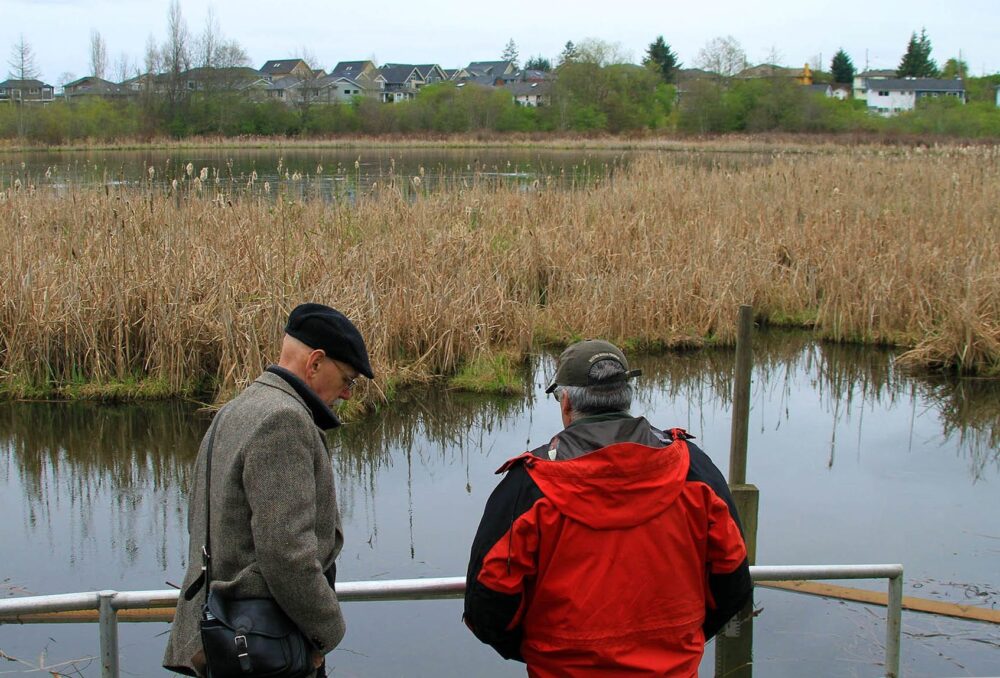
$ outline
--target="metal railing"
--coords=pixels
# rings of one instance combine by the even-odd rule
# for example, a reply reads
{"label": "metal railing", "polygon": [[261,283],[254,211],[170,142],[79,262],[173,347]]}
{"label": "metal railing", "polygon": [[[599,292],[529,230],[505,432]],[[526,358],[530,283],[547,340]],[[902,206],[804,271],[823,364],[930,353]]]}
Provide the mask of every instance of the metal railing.
{"label": "metal railing", "polygon": [[[38,617],[46,613],[98,610],[102,673],[102,678],[119,678],[118,633],[118,611],[124,610],[174,607],[179,591],[172,590],[132,591],[106,591],[26,597],[0,600],[0,623],[50,623],[55,620]],[[903,566],[898,564],[876,565],[750,566],[753,581],[872,579],[888,579],[888,595],[885,664],[886,678],[897,678],[899,674],[902,602]],[[462,596],[465,588],[465,577],[375,581],[337,582],[337,597],[342,601],[438,599]]]}

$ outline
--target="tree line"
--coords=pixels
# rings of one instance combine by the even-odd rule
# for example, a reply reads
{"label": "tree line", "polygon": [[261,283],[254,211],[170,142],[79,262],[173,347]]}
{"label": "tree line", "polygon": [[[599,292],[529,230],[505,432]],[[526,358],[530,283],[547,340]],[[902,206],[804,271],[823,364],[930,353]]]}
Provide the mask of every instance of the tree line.
{"label": "tree line", "polygon": [[[812,92],[787,77],[737,78],[748,65],[745,51],[732,35],[710,40],[694,59],[698,77],[692,77],[662,35],[649,44],[640,66],[618,45],[595,39],[567,43],[553,64],[543,56],[530,57],[524,67],[552,73],[544,107],[518,106],[506,89],[442,83],[425,86],[413,100],[388,105],[363,95],[346,104],[319,104],[304,101],[293,106],[277,101],[254,101],[228,88],[189,91],[181,75],[193,65],[220,69],[248,64],[247,55],[236,42],[225,40],[211,11],[203,33],[192,39],[175,0],[169,5],[167,39],[161,45],[150,39],[146,52],[145,73],[160,73],[168,86],[142,90],[138,96],[120,100],[85,97],[34,108],[29,119],[15,106],[0,106],[0,137],[55,144],[84,140],[105,141],[167,137],[224,136],[275,136],[306,137],[438,133],[570,133],[577,134],[674,132],[700,134],[747,132],[942,134],[972,137],[1000,137],[1000,116],[993,99],[1000,77],[965,78],[970,104],[962,107],[956,99],[923,100],[915,111],[887,119],[869,115],[862,101],[837,101]],[[924,31],[912,35],[897,72],[900,76],[965,75],[968,70],[960,60],[950,59],[940,71],[931,57],[930,39]],[[849,55],[839,49],[826,71],[818,63],[811,73],[815,82],[851,83],[856,71]],[[96,75],[107,68],[107,49],[98,33],[91,34],[91,65]],[[21,39],[9,63],[23,75],[33,68],[32,54]],[[517,44],[511,38],[500,56],[518,62]]]}

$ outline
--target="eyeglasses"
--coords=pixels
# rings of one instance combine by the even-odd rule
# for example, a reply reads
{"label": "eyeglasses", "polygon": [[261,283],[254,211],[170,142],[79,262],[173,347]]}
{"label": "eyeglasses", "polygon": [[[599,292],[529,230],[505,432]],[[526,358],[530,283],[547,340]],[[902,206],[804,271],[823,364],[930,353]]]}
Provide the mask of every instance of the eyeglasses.
{"label": "eyeglasses", "polygon": [[557,386],[550,394],[553,399],[557,401],[561,401],[563,390],[561,386]]}
{"label": "eyeglasses", "polygon": [[354,391],[357,385],[358,376],[350,377],[339,364],[331,358],[330,360],[342,375],[346,381],[346,388],[351,391]]}

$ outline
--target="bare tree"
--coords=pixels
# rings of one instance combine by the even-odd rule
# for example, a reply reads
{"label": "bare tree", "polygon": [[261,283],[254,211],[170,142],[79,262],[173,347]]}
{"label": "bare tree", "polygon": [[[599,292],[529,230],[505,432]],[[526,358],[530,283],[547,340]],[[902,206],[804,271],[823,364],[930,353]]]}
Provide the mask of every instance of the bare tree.
{"label": "bare tree", "polygon": [[179,0],[171,0],[168,11],[167,39],[161,51],[163,66],[169,81],[168,99],[171,106],[176,105],[184,95],[184,84],[180,75],[190,68],[190,38],[185,20],[182,14]]}
{"label": "bare tree", "polygon": [[603,67],[614,64],[630,63],[633,55],[618,42],[609,42],[595,38],[585,38],[574,46],[574,60],[580,62],[593,63]]}
{"label": "bare tree", "polygon": [[136,68],[126,52],[122,52],[115,61],[113,69],[113,76],[116,80],[116,82],[120,83],[132,77],[136,72]]}
{"label": "bare tree", "polygon": [[97,78],[104,79],[107,71],[108,62],[106,43],[98,30],[92,30],[90,44],[90,58],[91,74]]}
{"label": "bare tree", "polygon": [[161,52],[153,36],[151,34],[147,39],[146,47],[144,57],[144,67],[147,74],[152,76],[161,71],[163,67],[163,61]]}
{"label": "bare tree", "polygon": [[217,51],[216,66],[218,68],[248,67],[250,63],[249,55],[239,43],[234,40],[221,43]]}
{"label": "bare tree", "polygon": [[198,66],[205,67],[216,67],[221,33],[221,28],[214,9],[210,4],[207,11],[205,22],[201,35],[196,42],[195,49],[195,61]]}
{"label": "bare tree", "polygon": [[249,65],[249,55],[237,41],[226,40],[217,17],[213,8],[210,6],[207,13],[206,20],[202,33],[196,41],[195,46],[195,62],[198,66],[219,69],[245,66]]}
{"label": "bare tree", "polygon": [[21,80],[28,80],[37,78],[39,73],[35,63],[35,55],[30,45],[25,39],[23,34],[21,34],[17,43],[12,47],[8,63],[11,69],[8,74],[10,78]]}
{"label": "bare tree", "polygon": [[705,70],[716,74],[724,78],[732,77],[744,69],[747,64],[746,53],[738,41],[732,35],[713,38],[701,49],[695,61],[696,65]]}

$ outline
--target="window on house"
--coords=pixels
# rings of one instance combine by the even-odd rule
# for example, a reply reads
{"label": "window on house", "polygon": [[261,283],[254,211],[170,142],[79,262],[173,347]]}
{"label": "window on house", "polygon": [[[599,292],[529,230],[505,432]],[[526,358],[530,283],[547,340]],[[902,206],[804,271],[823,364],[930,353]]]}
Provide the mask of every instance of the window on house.
{"label": "window on house", "polygon": [[889,92],[887,91],[879,91],[878,94],[878,96],[889,96]]}

